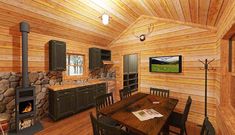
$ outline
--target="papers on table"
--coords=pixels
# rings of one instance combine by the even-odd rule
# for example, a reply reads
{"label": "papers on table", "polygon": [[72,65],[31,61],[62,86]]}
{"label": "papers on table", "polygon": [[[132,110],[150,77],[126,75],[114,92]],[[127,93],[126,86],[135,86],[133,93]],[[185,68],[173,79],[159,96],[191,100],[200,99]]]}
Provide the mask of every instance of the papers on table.
{"label": "papers on table", "polygon": [[156,117],[162,117],[163,115],[153,109],[143,109],[145,110],[141,110],[133,112],[132,113],[141,121],[143,121],[155,118]]}

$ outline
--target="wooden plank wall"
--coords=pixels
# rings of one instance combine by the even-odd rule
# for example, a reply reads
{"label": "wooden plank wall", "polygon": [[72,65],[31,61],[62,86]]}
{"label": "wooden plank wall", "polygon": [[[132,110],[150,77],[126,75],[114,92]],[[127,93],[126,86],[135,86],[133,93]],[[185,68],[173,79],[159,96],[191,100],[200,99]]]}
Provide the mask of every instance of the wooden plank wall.
{"label": "wooden plank wall", "polygon": [[[217,57],[216,52],[216,33],[201,28],[193,27],[177,23],[160,21],[152,18],[144,18],[139,20],[131,27],[115,42],[111,44],[112,55],[112,59],[115,63],[114,68],[116,69],[117,79],[117,88],[122,88],[123,81],[123,63],[122,57],[126,54],[139,53],[139,79],[140,87],[139,91],[148,93],[150,87],[170,89],[170,96],[177,98],[180,100],[176,110],[182,111],[185,105],[188,96],[191,96],[193,100],[192,107],[190,111],[189,120],[198,124],[202,124],[204,112],[204,71],[199,69],[204,66],[197,59],[212,59]],[[168,56],[171,55],[183,55],[183,73],[149,73],[149,57],[158,56]],[[215,97],[215,86],[216,74],[214,70],[208,73],[208,89],[209,87],[208,96],[208,112],[212,121],[215,121],[216,100]],[[155,27],[153,33],[147,37],[146,41],[140,42],[133,34],[133,30],[137,35],[142,34],[147,32],[147,28],[150,23],[153,23]],[[217,65],[212,62],[213,67]]]}
{"label": "wooden plank wall", "polygon": [[[233,49],[233,61],[232,66],[233,64],[232,72],[228,72],[228,61],[229,43],[228,39],[223,39],[217,44],[219,44],[218,51],[220,55],[220,69],[218,75],[217,75],[219,79],[218,80],[216,84],[217,85],[219,86],[218,93],[216,94],[219,94],[219,101],[216,105],[216,111],[217,109],[216,118],[217,124],[222,135],[234,135],[235,133],[234,124],[235,126],[235,120],[234,122],[235,116],[234,97],[234,93],[235,89],[234,88],[235,78],[234,69],[235,71],[234,64],[234,55],[235,57],[234,47]],[[233,46],[235,45],[235,43],[233,43]]]}
{"label": "wooden plank wall", "polygon": [[[48,35],[33,32],[29,32],[29,52],[29,71],[31,72],[44,71],[48,71],[49,66],[48,65],[48,41],[53,39],[56,40],[65,41],[67,46],[67,52],[70,53],[81,54],[85,55],[85,75],[89,74],[88,73],[89,57],[88,58],[89,47],[96,47],[105,48],[103,47],[97,46],[90,44],[82,42],[72,40],[65,38],[59,38],[55,36],[51,36],[49,32]],[[19,28],[13,29],[9,27],[4,27],[0,25],[0,71],[3,72],[20,72],[21,70],[21,34],[18,29]]]}
{"label": "wooden plank wall", "polygon": [[[227,35],[231,35],[228,33],[231,29],[231,27],[235,25],[235,1],[229,1],[229,6],[225,9],[219,22],[218,21],[217,34],[216,50],[217,56],[217,65],[218,69],[216,72],[215,88],[216,90],[216,102],[217,100],[216,109],[216,120],[218,128],[219,128],[220,134],[229,135],[235,134],[234,125],[235,112],[233,111],[234,109],[230,104],[231,91],[229,90],[233,88],[234,87],[230,87],[231,82],[229,81],[233,81],[233,76],[231,80],[231,74],[228,73],[228,39]],[[222,39],[225,37],[227,39]],[[231,84],[234,85],[234,82]]]}

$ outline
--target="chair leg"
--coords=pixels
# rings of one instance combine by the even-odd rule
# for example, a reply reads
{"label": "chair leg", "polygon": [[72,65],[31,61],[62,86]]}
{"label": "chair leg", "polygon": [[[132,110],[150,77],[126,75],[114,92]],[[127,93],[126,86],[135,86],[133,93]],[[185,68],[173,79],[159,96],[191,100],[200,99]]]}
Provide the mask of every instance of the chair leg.
{"label": "chair leg", "polygon": [[164,125],[164,126],[162,130],[162,135],[169,135],[169,125],[168,124]]}
{"label": "chair leg", "polygon": [[184,126],[185,134],[187,135],[187,132],[185,124]]}
{"label": "chair leg", "polygon": [[180,135],[184,135],[184,129],[180,129]]}

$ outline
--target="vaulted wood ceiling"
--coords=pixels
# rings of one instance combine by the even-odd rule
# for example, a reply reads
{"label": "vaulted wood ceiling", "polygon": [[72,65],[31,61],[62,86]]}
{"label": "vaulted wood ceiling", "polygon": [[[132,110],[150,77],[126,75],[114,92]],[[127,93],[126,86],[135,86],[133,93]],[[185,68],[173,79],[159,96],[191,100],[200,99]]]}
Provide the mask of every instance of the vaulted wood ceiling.
{"label": "vaulted wood ceiling", "polygon": [[[39,32],[39,31],[53,35],[57,35],[67,37],[74,40],[80,40],[88,43],[105,46],[109,44],[129,26],[135,22],[141,15],[146,15],[178,21],[205,26],[213,27],[217,27],[218,21],[220,20],[221,16],[231,0],[0,0],[0,23],[5,26],[12,27],[22,20],[28,20],[32,25],[32,31]],[[99,18],[104,12],[108,13],[112,18],[111,22],[108,26],[104,26]]]}

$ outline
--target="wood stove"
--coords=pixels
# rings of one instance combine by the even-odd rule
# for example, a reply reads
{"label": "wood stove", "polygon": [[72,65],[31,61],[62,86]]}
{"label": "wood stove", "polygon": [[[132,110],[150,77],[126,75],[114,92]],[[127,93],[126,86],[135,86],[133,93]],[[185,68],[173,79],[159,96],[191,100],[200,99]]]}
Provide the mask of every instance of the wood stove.
{"label": "wood stove", "polygon": [[20,30],[22,33],[22,87],[20,87],[16,88],[15,102],[16,108],[16,133],[23,132],[23,130],[28,128],[34,125],[35,124],[36,116],[36,102],[35,87],[33,86],[29,86],[28,71],[28,34],[30,30],[30,27],[28,23],[26,22],[21,22],[20,25]]}
{"label": "wood stove", "polygon": [[[35,87],[29,87],[25,88],[17,88],[16,93],[16,128],[18,133],[19,131],[29,127],[33,125],[34,125],[36,114],[36,104]],[[28,124],[25,124],[26,123]]]}

